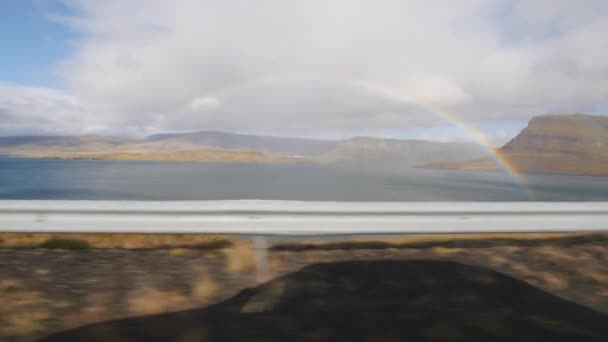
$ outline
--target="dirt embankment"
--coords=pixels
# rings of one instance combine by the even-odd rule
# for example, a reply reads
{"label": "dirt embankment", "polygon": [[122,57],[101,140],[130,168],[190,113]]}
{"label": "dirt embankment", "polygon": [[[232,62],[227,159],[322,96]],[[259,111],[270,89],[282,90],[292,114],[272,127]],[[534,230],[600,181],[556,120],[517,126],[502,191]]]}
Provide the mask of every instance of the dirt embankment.
{"label": "dirt embankment", "polygon": [[[74,250],[30,248],[22,249],[0,249],[0,340],[13,341],[31,341],[49,334],[88,324],[132,317],[204,307],[227,300],[243,290],[257,285],[254,250],[246,242],[238,242],[224,249],[207,249],[177,248],[145,250],[101,249],[82,249]],[[604,236],[585,237],[577,236],[559,239],[529,240],[500,240],[428,241],[421,244],[365,245],[362,241],[355,245],[326,244],[322,246],[309,245],[299,249],[285,245],[269,252],[269,280],[294,273],[309,265],[349,261],[384,260],[410,262],[423,260],[440,261],[476,266],[495,271],[568,301],[608,315],[608,238]],[[310,282],[321,289],[326,287],[325,283],[335,285],[343,280],[330,278]],[[369,286],[389,281],[385,279],[368,279]],[[542,320],[537,324],[552,325]],[[399,301],[395,298],[385,298],[389,301]]]}

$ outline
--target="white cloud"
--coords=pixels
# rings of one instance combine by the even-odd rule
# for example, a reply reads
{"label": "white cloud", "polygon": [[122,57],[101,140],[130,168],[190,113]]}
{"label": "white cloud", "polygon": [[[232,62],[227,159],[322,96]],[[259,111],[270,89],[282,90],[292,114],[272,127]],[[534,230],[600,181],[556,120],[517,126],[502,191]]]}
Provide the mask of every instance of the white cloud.
{"label": "white cloud", "polygon": [[0,136],[7,136],[27,134],[101,134],[134,135],[140,133],[141,127],[122,125],[124,118],[119,115],[110,115],[101,108],[97,108],[83,102],[76,97],[59,90],[47,88],[23,86],[4,83],[0,83]]}
{"label": "white cloud", "polygon": [[[394,0],[261,0],[257,1],[143,0],[65,0],[78,14],[61,19],[81,34],[75,53],[62,63],[59,70],[69,85],[66,96],[53,107],[61,113],[46,126],[61,130],[75,130],[86,125],[140,133],[167,130],[219,129],[279,134],[322,135],[365,131],[370,133],[446,124],[420,103],[431,103],[465,120],[485,123],[497,120],[523,120],[543,112],[583,112],[608,99],[608,50],[605,35],[608,30],[608,1],[526,0],[514,1],[462,0],[458,1]],[[62,121],[67,116],[73,121],[69,124]]]}
{"label": "white cloud", "polygon": [[21,134],[31,132],[51,132],[81,130],[85,127],[83,121],[91,118],[89,111],[74,97],[53,89],[18,86],[10,84],[0,84],[0,111],[2,120],[0,122],[0,134],[5,135]]}
{"label": "white cloud", "polygon": [[217,98],[209,96],[200,96],[202,97],[197,97],[191,101],[191,102],[188,107],[189,110],[195,111],[209,109],[216,108],[220,106],[220,102]]}

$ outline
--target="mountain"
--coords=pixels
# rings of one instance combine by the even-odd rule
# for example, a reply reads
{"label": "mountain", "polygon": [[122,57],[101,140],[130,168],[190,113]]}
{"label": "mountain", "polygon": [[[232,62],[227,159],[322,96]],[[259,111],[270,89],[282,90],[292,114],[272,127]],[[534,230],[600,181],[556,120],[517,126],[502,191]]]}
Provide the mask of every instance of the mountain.
{"label": "mountain", "polygon": [[[497,151],[498,154],[517,170],[524,173],[545,173],[568,174],[601,175],[608,175],[608,117],[579,114],[571,115],[543,115],[532,118],[526,127],[518,135]],[[487,158],[453,163],[439,163],[422,166],[429,168],[471,170],[496,170],[500,168],[494,160]]]}
{"label": "mountain", "polygon": [[214,148],[230,150],[251,150],[275,154],[306,156],[316,155],[324,152],[336,146],[337,141],[284,137],[239,134],[213,131],[200,131],[200,132],[166,134],[151,135],[144,139],[145,145],[152,146],[156,145],[161,146],[165,145],[172,146],[183,145],[181,146]]}
{"label": "mountain", "polygon": [[340,141],[334,149],[316,157],[316,159],[323,161],[337,162],[360,161],[398,161],[412,164],[427,163],[437,161],[453,161],[471,158],[479,158],[487,155],[487,151],[482,147],[476,144],[466,143],[448,143],[420,140],[383,139],[368,137],[357,137],[351,139]]}
{"label": "mountain", "polygon": [[108,137],[97,135],[85,135],[81,136],[24,136],[0,137],[0,150],[37,149],[50,149],[73,150],[99,150],[115,148],[133,142],[133,140],[124,138]]}
{"label": "mountain", "polygon": [[32,158],[77,159],[118,160],[186,161],[231,162],[250,162],[254,163],[285,162],[292,161],[285,157],[248,150],[233,150],[212,148],[186,144],[178,141],[165,142],[148,142],[140,140],[100,136],[96,135],[86,135],[82,136],[28,136],[0,137],[0,154]]}
{"label": "mountain", "polygon": [[143,139],[126,139],[91,135],[87,136],[28,136],[0,138],[0,154],[39,158],[85,159],[183,160],[206,161],[260,161],[283,162],[287,161],[338,162],[394,161],[412,164],[439,161],[479,158],[487,154],[482,148],[474,144],[458,143],[445,143],[420,140],[404,140],[361,137],[344,140],[329,140],[253,135],[208,131],[151,135]]}
{"label": "mountain", "polygon": [[200,149],[196,150],[186,150],[166,152],[167,151],[106,151],[98,152],[90,151],[68,152],[58,151],[54,152],[44,151],[39,152],[35,151],[25,151],[19,154],[19,156],[30,158],[76,159],[95,160],[128,160],[151,161],[170,161],[174,162],[183,161],[222,162],[228,163],[232,162],[259,163],[285,163],[299,161],[296,159],[254,151],[238,151],[211,149]]}

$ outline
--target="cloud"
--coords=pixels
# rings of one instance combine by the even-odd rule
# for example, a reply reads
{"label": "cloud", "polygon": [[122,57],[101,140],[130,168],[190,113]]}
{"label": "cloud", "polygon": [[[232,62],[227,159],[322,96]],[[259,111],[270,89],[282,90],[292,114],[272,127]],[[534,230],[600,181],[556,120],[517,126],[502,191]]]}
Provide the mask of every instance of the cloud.
{"label": "cloud", "polygon": [[[52,93],[42,95],[56,99],[53,109],[59,112],[44,126],[59,130],[74,130],[88,126],[142,133],[167,130],[222,129],[264,133],[320,136],[335,135],[345,136],[363,132],[371,134],[448,124],[428,106],[452,113],[461,120],[483,124],[505,120],[527,120],[530,116],[546,112],[585,112],[608,100],[608,47],[605,43],[605,34],[608,30],[608,2],[601,0],[588,0],[582,4],[567,0],[505,1],[469,0],[433,2],[418,0],[301,0],[219,1],[181,0],[66,0],[72,15],[56,16],[79,33],[74,53],[57,68],[69,86],[64,94]],[[65,117],[74,122],[63,123]]]}
{"label": "cloud", "polygon": [[188,107],[189,110],[196,111],[214,108],[216,108],[220,106],[220,102],[217,98],[209,96],[202,96],[196,98],[192,100]]}
{"label": "cloud", "polygon": [[119,115],[110,115],[102,110],[84,103],[79,98],[62,91],[48,88],[23,86],[12,84],[0,83],[0,136],[7,136],[27,134],[103,134],[132,135],[137,133],[141,127],[128,127],[118,125],[125,120]]}
{"label": "cloud", "polygon": [[19,86],[10,84],[0,84],[0,134],[5,135],[21,134],[29,132],[50,132],[60,130],[70,131],[75,129],[80,130],[85,126],[75,124],[88,116],[76,98],[52,89]]}

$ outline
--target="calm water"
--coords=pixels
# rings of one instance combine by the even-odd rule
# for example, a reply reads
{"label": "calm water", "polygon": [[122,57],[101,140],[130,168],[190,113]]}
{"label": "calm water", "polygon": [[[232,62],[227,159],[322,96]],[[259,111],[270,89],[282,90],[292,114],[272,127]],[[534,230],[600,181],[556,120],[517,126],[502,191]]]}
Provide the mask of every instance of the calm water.
{"label": "calm water", "polygon": [[295,164],[284,165],[144,162],[130,161],[73,161],[24,159],[0,157],[0,199],[176,200],[261,199],[353,201],[519,201],[532,200],[555,201],[593,201],[608,200],[608,177],[530,175],[526,177],[526,188],[508,176],[498,172],[468,172],[424,170],[395,165],[329,165]]}

